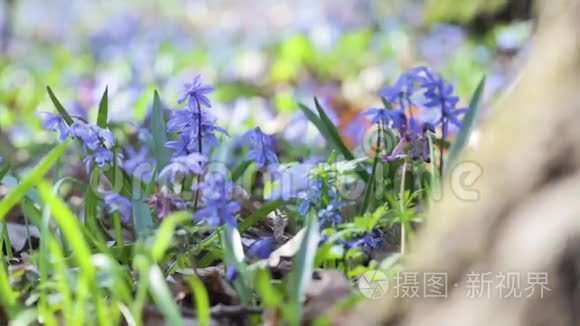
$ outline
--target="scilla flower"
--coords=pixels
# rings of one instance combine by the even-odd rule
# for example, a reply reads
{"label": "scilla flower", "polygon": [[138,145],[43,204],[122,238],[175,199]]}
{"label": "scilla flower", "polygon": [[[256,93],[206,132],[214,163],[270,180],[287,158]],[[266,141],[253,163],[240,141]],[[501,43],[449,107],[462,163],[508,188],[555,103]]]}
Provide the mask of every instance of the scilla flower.
{"label": "scilla flower", "polygon": [[115,192],[111,192],[104,193],[104,201],[105,205],[110,213],[118,212],[121,218],[124,222],[128,222],[131,217],[131,207],[132,209],[131,203],[128,199],[122,196]]}
{"label": "scilla flower", "polygon": [[273,136],[263,133],[259,127],[256,127],[245,134],[243,138],[249,140],[250,151],[248,153],[245,160],[254,161],[258,167],[263,167],[269,164],[275,165],[279,163],[278,158],[275,152],[274,147],[274,141]]}
{"label": "scilla flower", "polygon": [[159,175],[159,179],[169,178],[167,179],[173,183],[186,177],[194,175],[199,175],[203,174],[206,165],[208,161],[207,157],[201,154],[197,153],[193,153],[191,154],[182,156],[174,157],[168,165],[161,171]]}
{"label": "scilla flower", "polygon": [[204,207],[200,209],[194,214],[194,218],[198,220],[203,220],[212,226],[227,224],[235,227],[237,224],[235,216],[241,209],[241,205],[237,202],[232,200],[230,192],[231,187],[231,183],[227,182],[223,174],[215,172],[211,172],[206,175],[202,184],[193,186],[192,190],[202,190],[202,199]]}

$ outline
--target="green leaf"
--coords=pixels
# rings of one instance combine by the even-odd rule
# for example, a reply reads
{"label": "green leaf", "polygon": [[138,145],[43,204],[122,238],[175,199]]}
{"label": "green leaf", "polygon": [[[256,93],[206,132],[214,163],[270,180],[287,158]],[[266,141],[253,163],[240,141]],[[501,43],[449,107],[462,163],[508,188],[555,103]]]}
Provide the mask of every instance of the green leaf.
{"label": "green leaf", "polygon": [[279,307],[283,302],[283,298],[281,294],[276,290],[272,284],[272,280],[269,272],[265,269],[260,268],[256,272],[256,282],[255,280],[256,287],[256,291],[259,295],[264,306],[271,309]]}
{"label": "green leaf", "polygon": [[454,141],[453,142],[449,151],[445,165],[447,169],[451,168],[463,151],[467,144],[473,130],[474,130],[481,111],[481,102],[486,79],[484,75],[473,95],[470,102],[468,111],[463,120],[463,125]]}
{"label": "green leaf", "polygon": [[435,160],[435,149],[433,141],[435,135],[429,133],[428,137],[429,153],[430,161],[432,165],[429,171],[430,179],[430,198],[433,198],[434,191],[439,191],[440,177],[437,169],[434,164]]}
{"label": "green leaf", "polygon": [[72,118],[65,108],[64,107],[59,101],[49,86],[46,86],[50,98],[52,102],[57,110],[61,115],[67,124],[70,125],[74,122]]}
{"label": "green leaf", "polygon": [[354,160],[354,156],[348,148],[344,143],[338,131],[330,119],[325,112],[325,111],[321,106],[317,98],[314,98],[316,108],[319,114],[320,120],[326,129],[332,140],[332,142],[338,151],[340,151],[344,157],[348,160]]}
{"label": "green leaf", "polygon": [[70,140],[67,140],[58,145],[49,152],[36,166],[27,176],[0,201],[0,220],[3,220],[11,208],[18,203],[25,196],[29,189],[39,183],[50,168],[55,164],[59,157],[63,154],[70,144]]}
{"label": "green leaf", "polygon": [[97,219],[97,211],[99,199],[97,193],[93,190],[93,186],[98,185],[99,181],[99,171],[96,167],[91,174],[89,182],[85,194],[84,213],[85,223],[92,233],[98,232],[96,221]]}
{"label": "green leaf", "polygon": [[163,258],[170,244],[173,237],[173,233],[175,228],[180,224],[185,222],[191,219],[191,212],[178,212],[170,215],[164,218],[163,221],[158,229],[154,240],[151,249],[151,256],[155,262],[160,262]]}
{"label": "green leaf", "polygon": [[291,318],[290,324],[295,325],[299,325],[302,315],[302,305],[304,298],[305,289],[311,280],[314,267],[314,263],[319,241],[319,223],[315,213],[310,212],[307,218],[305,234],[299,249],[293,261],[293,269],[289,276],[289,296],[291,311],[293,311],[286,316]]}
{"label": "green leaf", "polygon": [[17,313],[19,309],[18,306],[18,293],[14,291],[14,290],[10,282],[9,276],[3,259],[0,259],[0,302],[5,309],[9,316],[14,317]]}
{"label": "green leaf", "polygon": [[244,161],[236,167],[232,173],[232,181],[237,181],[245,172],[252,163],[252,161]]}
{"label": "green leaf", "polygon": [[234,285],[239,295],[242,302],[246,304],[250,304],[252,299],[251,283],[252,279],[248,269],[244,262],[245,260],[245,256],[241,240],[241,236],[238,230],[234,227],[228,224],[225,224],[221,231],[223,251],[224,251],[224,261],[228,264],[233,264],[240,275],[234,281]]}
{"label": "green leaf", "polygon": [[166,125],[164,116],[159,95],[156,90],[154,93],[154,98],[152,110],[151,126],[152,136],[152,151],[156,159],[157,169],[160,170],[169,162],[170,152],[168,148],[165,145],[167,142]]}
{"label": "green leaf", "polygon": [[143,237],[152,229],[154,225],[152,219],[151,210],[149,206],[143,201],[139,199],[132,199],[132,214],[133,220],[135,227],[136,232],[139,238]]}
{"label": "green leaf", "polygon": [[2,160],[0,157],[0,182],[4,177],[9,171],[10,169],[10,165],[6,160]]}
{"label": "green leaf", "polygon": [[[318,115],[309,108],[303,104],[299,104],[300,107],[310,121],[315,125],[326,141],[343,155],[346,160],[354,160],[354,156],[352,153],[344,143],[339,133],[328,116],[326,114],[315,97],[315,104],[317,109]],[[364,180],[368,180],[369,176],[367,172],[363,170],[356,170],[357,174]]]}
{"label": "green leaf", "polygon": [[210,309],[209,298],[208,293],[202,281],[195,275],[193,275],[189,277],[188,276],[187,280],[194,295],[198,320],[197,321],[200,326],[208,326],[210,321]]}
{"label": "green leaf", "polygon": [[99,108],[97,120],[97,125],[102,128],[107,128],[108,118],[108,86],[107,86],[102,96],[99,104]]}
{"label": "green leaf", "polygon": [[271,212],[277,209],[281,206],[282,202],[281,200],[275,200],[265,204],[241,222],[238,228],[241,233],[245,232],[248,228],[264,218]]}
{"label": "green leaf", "polygon": [[178,326],[183,324],[180,311],[160,269],[158,265],[152,265],[149,270],[148,274],[149,282],[149,288],[151,297],[158,307],[165,318],[168,325],[173,325]]}
{"label": "green leaf", "polygon": [[90,282],[94,280],[96,272],[91,259],[91,252],[88,245],[83,237],[82,232],[78,232],[83,228],[79,220],[62,200],[53,193],[52,188],[47,182],[40,180],[38,187],[41,198],[50,209],[54,218],[67,241],[73,250],[77,262],[84,277]]}

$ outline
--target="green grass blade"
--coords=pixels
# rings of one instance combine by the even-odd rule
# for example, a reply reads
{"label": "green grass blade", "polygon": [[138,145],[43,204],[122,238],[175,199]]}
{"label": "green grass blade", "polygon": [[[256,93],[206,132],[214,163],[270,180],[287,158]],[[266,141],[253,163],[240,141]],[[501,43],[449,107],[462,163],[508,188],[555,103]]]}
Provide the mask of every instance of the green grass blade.
{"label": "green grass blade", "polygon": [[344,143],[338,131],[320,104],[316,96],[314,99],[316,108],[320,118],[320,120],[324,126],[327,130],[327,132],[330,136],[332,138],[332,142],[338,151],[348,160],[354,160],[354,156],[352,153]]}
{"label": "green grass blade", "polygon": [[210,322],[210,306],[208,293],[202,281],[195,275],[191,275],[193,276],[186,278],[193,293],[195,300],[197,315],[198,320],[197,321],[200,326],[208,326]]}
{"label": "green grass blade", "polygon": [[108,120],[108,86],[107,86],[102,96],[100,101],[99,106],[97,121],[97,125],[102,128],[107,128]]}
{"label": "green grass blade", "polygon": [[430,170],[430,192],[429,190],[430,196],[430,200],[437,195],[434,191],[440,191],[440,179],[439,172],[434,163],[435,161],[435,149],[434,145],[433,140],[435,136],[434,134],[428,134],[428,140],[430,157],[430,161],[432,164]]}
{"label": "green grass blade", "polygon": [[241,163],[233,170],[232,175],[232,181],[236,181],[242,176],[252,163],[251,161],[244,161]]}
{"label": "green grass blade", "polygon": [[[306,116],[310,122],[312,122],[322,135],[327,141],[331,142],[331,137],[321,120],[316,113],[315,113],[307,106],[299,102],[299,106],[302,111]],[[333,145],[335,144],[330,143]]]}
{"label": "green grass blade", "polygon": [[275,200],[265,204],[241,222],[238,228],[240,233],[244,232],[250,227],[267,216],[271,212],[277,209],[281,206],[282,202],[281,200]]}
{"label": "green grass blade", "polygon": [[58,145],[49,152],[36,166],[27,176],[0,201],[0,220],[4,219],[6,215],[12,207],[21,201],[28,191],[31,188],[40,182],[42,178],[55,163],[58,159],[65,151],[71,142],[67,140]]}
{"label": "green grass blade", "polygon": [[163,112],[159,95],[155,90],[153,103],[151,120],[152,144],[152,151],[156,159],[157,169],[160,170],[169,162],[170,155],[170,151],[165,145],[167,141],[166,124]]}
{"label": "green grass blade", "polygon": [[89,281],[95,280],[95,268],[91,260],[91,252],[88,245],[83,237],[83,233],[78,231],[82,228],[78,218],[73,213],[63,200],[58,197],[53,193],[52,188],[49,184],[41,180],[38,185],[39,192],[42,199],[50,209],[54,218],[68,243],[73,250],[76,260],[84,277]]}
{"label": "green grass blade", "polygon": [[183,322],[180,311],[162,273],[161,269],[156,265],[152,265],[149,270],[148,274],[150,287],[149,288],[151,296],[153,300],[159,308],[165,319],[168,325],[172,325],[176,326],[183,325]]}
{"label": "green grass blade", "polygon": [[306,287],[311,280],[314,267],[314,263],[319,241],[319,223],[315,214],[311,211],[307,218],[306,231],[299,249],[293,261],[293,269],[289,276],[289,302],[291,309],[291,313],[286,316],[290,318],[290,324],[295,325],[299,325],[302,314],[302,304]]}
{"label": "green grass blade", "polygon": [[[326,114],[315,97],[315,102],[318,114],[314,113],[310,108],[303,104],[299,104],[300,108],[311,122],[315,125],[321,134],[326,140],[326,141],[343,155],[346,160],[354,160],[354,156],[352,153],[344,143],[339,133],[328,116]],[[369,176],[367,172],[363,170],[356,170],[357,174],[364,180],[368,180]]]}
{"label": "green grass blade", "polygon": [[370,200],[375,184],[376,173],[379,160],[379,155],[378,154],[374,156],[371,174],[367,182],[364,196],[360,211],[361,214],[363,214],[368,210],[370,202]]}
{"label": "green grass blade", "polygon": [[132,199],[132,214],[133,220],[138,237],[141,238],[147,235],[148,233],[154,226],[150,207],[142,200],[138,199]]}
{"label": "green grass blade", "polygon": [[9,171],[10,169],[10,165],[4,158],[3,160],[0,156],[0,182],[4,177]]}
{"label": "green grass blade", "polygon": [[450,148],[445,165],[447,169],[451,168],[463,151],[468,142],[469,138],[477,123],[482,107],[481,102],[486,78],[483,77],[473,95],[470,102],[468,111],[463,120],[463,125],[454,141],[453,142]]}
{"label": "green grass blade", "polygon": [[1,305],[5,308],[8,315],[12,318],[19,311],[18,302],[18,293],[15,291],[10,283],[8,272],[4,263],[4,259],[0,259],[0,301]]}
{"label": "green grass blade", "polygon": [[90,180],[85,193],[84,214],[84,221],[86,226],[94,233],[99,232],[96,221],[97,220],[97,216],[99,197],[97,193],[93,190],[93,186],[98,185],[99,181],[99,171],[96,167],[92,172],[90,176]]}
{"label": "green grass blade", "polygon": [[224,261],[228,264],[233,264],[240,275],[234,281],[234,285],[239,295],[242,302],[246,304],[250,304],[252,299],[252,293],[250,285],[253,280],[244,262],[245,260],[245,256],[239,231],[234,227],[228,224],[225,224],[221,231],[223,251],[224,253]]}
{"label": "green grass blade", "polygon": [[151,254],[155,262],[160,262],[163,258],[173,238],[173,234],[174,230],[179,224],[184,223],[191,219],[191,213],[187,212],[178,212],[170,215],[164,218],[163,221],[157,231],[155,238],[151,247]]}
{"label": "green grass blade", "polygon": [[55,95],[52,90],[48,85],[46,88],[50,98],[52,102],[57,110],[61,115],[67,124],[70,125],[74,122],[72,118],[68,112],[60,102]]}

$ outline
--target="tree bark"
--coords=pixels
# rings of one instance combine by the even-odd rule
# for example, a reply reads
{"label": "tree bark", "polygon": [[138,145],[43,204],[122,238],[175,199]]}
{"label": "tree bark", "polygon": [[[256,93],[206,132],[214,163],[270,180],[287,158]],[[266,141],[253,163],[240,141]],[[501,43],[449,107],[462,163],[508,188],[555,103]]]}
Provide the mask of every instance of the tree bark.
{"label": "tree bark", "polygon": [[[462,162],[473,162],[484,171],[473,187],[479,192],[476,201],[461,201],[448,176],[441,202],[435,204],[405,263],[406,270],[421,273],[447,273],[447,298],[430,299],[422,297],[423,285],[420,281],[419,298],[403,298],[392,290],[383,299],[366,301],[359,305],[344,324],[376,325],[580,325],[580,10],[580,0],[546,0],[536,2],[538,13],[538,30],[533,41],[534,47],[516,86],[495,108],[491,118],[482,129],[481,142],[476,149],[466,152]],[[469,275],[474,272],[495,275],[508,272],[519,273],[524,284],[526,275],[538,272],[547,273],[549,290],[541,298],[539,290],[529,298],[503,298],[494,282],[488,298],[467,298]]]}

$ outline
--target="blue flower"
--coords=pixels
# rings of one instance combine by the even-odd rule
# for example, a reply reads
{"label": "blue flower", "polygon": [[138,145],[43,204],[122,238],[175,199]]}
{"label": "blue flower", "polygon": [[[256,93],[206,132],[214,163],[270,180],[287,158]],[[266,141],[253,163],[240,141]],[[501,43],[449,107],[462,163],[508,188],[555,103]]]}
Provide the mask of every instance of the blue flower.
{"label": "blue flower", "polygon": [[49,130],[58,131],[59,133],[59,138],[62,142],[68,136],[69,130],[68,126],[60,114],[56,113],[46,112],[41,112],[43,118],[42,127]]}
{"label": "blue flower", "polygon": [[105,147],[115,145],[114,137],[110,131],[106,129],[80,121],[75,121],[70,127],[69,131],[71,135],[78,138],[82,142],[86,149],[93,150],[93,151],[100,147]]}
{"label": "blue flower", "polygon": [[365,233],[361,236],[359,236],[349,240],[344,240],[343,245],[348,248],[358,247],[365,251],[369,251],[371,250],[380,248],[383,244],[383,232],[379,229],[373,229],[372,231]]}
{"label": "blue flower", "polygon": [[123,221],[126,222],[130,220],[131,214],[131,202],[126,198],[122,196],[115,192],[111,192],[104,193],[104,202],[107,208],[110,213],[118,212]]}
{"label": "blue flower", "polygon": [[108,149],[104,147],[99,147],[92,153],[87,155],[83,160],[84,165],[88,174],[91,170],[94,162],[97,166],[102,167],[113,162],[114,156],[113,152]]}
{"label": "blue flower", "polygon": [[234,264],[232,263],[233,264],[228,264],[226,270],[225,277],[227,281],[232,282],[237,278],[238,272]]}
{"label": "blue flower", "polygon": [[434,124],[436,126],[440,125],[442,129],[443,140],[447,138],[449,130],[449,123],[459,128],[463,125],[458,116],[467,112],[467,109],[457,109],[456,107],[460,97],[455,96],[453,86],[449,83],[448,83],[440,76],[431,72],[427,71],[428,78],[421,85],[426,89],[424,94],[426,101],[423,105],[428,108],[438,108],[440,111],[440,116]]}
{"label": "blue flower", "polygon": [[203,84],[203,81],[200,75],[196,75],[191,83],[186,83],[184,86],[184,91],[180,99],[179,98],[179,103],[188,102],[188,107],[197,109],[203,106],[210,108],[211,106],[210,100],[205,95],[211,93],[214,89],[212,86]]}
{"label": "blue flower", "polygon": [[[227,135],[227,132],[222,128],[216,125],[216,119],[211,113],[204,110],[188,107],[182,109],[173,111],[171,117],[168,122],[168,131],[179,133],[178,139],[167,143],[166,147],[173,149],[173,156],[177,156],[189,154],[195,152],[208,153],[210,148],[218,144],[217,133],[221,133]],[[200,149],[200,145],[203,147]]]}
{"label": "blue flower", "polygon": [[325,225],[329,225],[333,227],[341,223],[343,219],[340,210],[340,208],[344,206],[344,203],[338,200],[334,199],[327,206],[327,207],[319,211],[318,214],[320,220],[320,224],[324,226]]}
{"label": "blue flower", "polygon": [[275,240],[271,237],[266,237],[256,241],[252,244],[248,250],[247,257],[251,258],[262,259],[267,259],[274,250],[276,245]]}
{"label": "blue flower", "polygon": [[192,189],[197,190],[202,188],[202,199],[205,206],[194,213],[194,218],[198,220],[204,220],[210,225],[215,227],[219,225],[228,224],[235,227],[237,224],[235,216],[241,209],[241,205],[237,202],[231,199],[230,190],[232,186],[231,183],[227,182],[222,174],[213,172],[206,174],[203,183],[199,185],[194,185]]}
{"label": "blue flower", "polygon": [[246,156],[246,160],[254,161],[259,167],[263,167],[268,164],[279,164],[278,158],[274,150],[274,144],[273,137],[262,132],[260,128],[256,127],[248,132],[242,137],[245,139],[249,139],[250,143],[250,150]]}
{"label": "blue flower", "polygon": [[410,101],[410,96],[415,92],[416,88],[424,83],[425,79],[424,75],[427,68],[422,66],[409,69],[400,75],[399,79],[395,83],[394,85],[387,86],[379,91],[379,95],[386,98],[390,104],[398,102],[401,109],[405,108],[404,100]]}
{"label": "blue flower", "polygon": [[398,128],[402,126],[405,122],[406,118],[404,113],[399,110],[380,108],[373,108],[366,110],[363,114],[367,116],[371,116],[371,121],[374,125],[380,122],[383,122],[384,126],[388,128]]}
{"label": "blue flower", "polygon": [[150,180],[152,172],[152,168],[155,164],[154,160],[149,156],[149,151],[147,146],[142,146],[138,151],[128,144],[125,148],[125,158],[122,162],[122,167],[124,170],[132,175],[143,178],[145,180]]}
{"label": "blue flower", "polygon": [[193,175],[199,175],[203,174],[206,165],[208,161],[207,157],[201,154],[197,153],[193,153],[188,155],[180,156],[172,158],[170,163],[161,171],[159,175],[159,179],[162,179],[168,176],[168,180],[173,183],[177,180]]}

